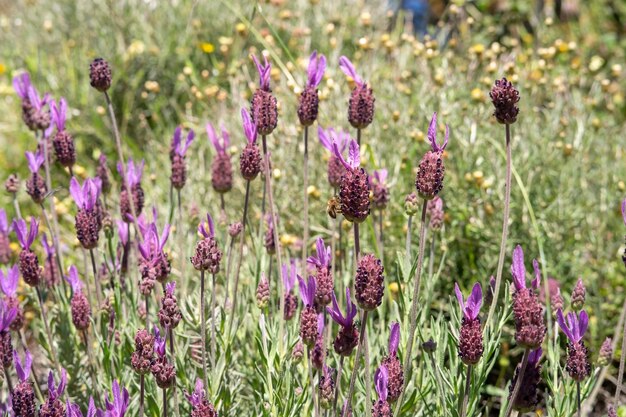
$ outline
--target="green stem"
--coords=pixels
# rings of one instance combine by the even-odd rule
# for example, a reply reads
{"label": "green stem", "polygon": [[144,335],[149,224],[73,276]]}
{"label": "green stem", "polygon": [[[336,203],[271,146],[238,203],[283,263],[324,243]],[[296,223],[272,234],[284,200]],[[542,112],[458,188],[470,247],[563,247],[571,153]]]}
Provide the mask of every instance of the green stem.
{"label": "green stem", "polygon": [[55,348],[53,343],[53,339],[48,320],[44,304],[44,301],[40,290],[38,286],[35,287],[40,306],[41,314],[41,318],[44,323],[44,325],[47,336],[50,349],[50,353],[51,361],[56,368],[59,375],[61,374],[61,370],[60,366],[58,362],[58,356]]}
{"label": "green stem", "polygon": [[243,249],[245,241],[246,224],[248,208],[249,204],[250,186],[250,181],[246,181],[246,189],[244,205],[244,210],[242,220],[242,228],[240,240],[238,261],[235,276],[233,296],[233,301],[231,307],[231,313],[229,319],[228,331],[228,335],[230,335],[237,304],[238,290],[239,279],[241,267],[243,259]]}
{"label": "green stem", "polygon": [[306,264],[309,235],[309,207],[308,184],[308,126],[304,126],[304,135],[303,176],[304,199],[303,203],[304,231],[303,235],[302,258],[302,264],[304,269]]}
{"label": "green stem", "polygon": [[215,297],[216,277],[214,272],[212,275],[211,301],[211,361],[212,371],[214,372],[215,368],[216,358],[216,341],[215,304],[216,302]]}
{"label": "green stem", "polygon": [[[347,417],[348,411],[351,407],[353,393],[359,366],[359,361],[361,357],[363,350],[364,344],[364,340],[366,340],[366,324],[368,313],[368,311],[364,310],[361,316],[360,337],[354,364],[350,380],[349,390],[346,397],[347,405],[343,411],[343,417]],[[367,368],[366,372],[370,371]]]}
{"label": "green stem", "polygon": [[468,365],[466,372],[466,381],[462,401],[463,402],[459,401],[460,408],[459,411],[459,415],[462,417],[466,417],[467,411],[467,407],[469,398],[469,394],[471,383],[472,370],[472,366]]}
{"label": "green stem", "polygon": [[206,308],[205,301],[205,274],[204,270],[201,270],[201,285],[200,289],[201,293],[200,297],[201,299],[201,331],[202,347],[201,351],[202,355],[202,362],[204,377],[204,385],[208,390],[208,373],[206,363],[206,319],[205,312]]}

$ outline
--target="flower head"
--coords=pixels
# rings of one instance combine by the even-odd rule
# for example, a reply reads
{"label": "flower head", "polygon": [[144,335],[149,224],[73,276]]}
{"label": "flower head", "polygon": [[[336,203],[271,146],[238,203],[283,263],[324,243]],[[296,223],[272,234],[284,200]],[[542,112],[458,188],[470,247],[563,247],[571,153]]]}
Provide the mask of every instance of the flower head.
{"label": "flower head", "polygon": [[320,83],[323,77],[326,66],[326,58],[323,54],[319,54],[315,50],[311,55],[309,61],[307,73],[307,87],[317,87]]}
{"label": "flower head", "polygon": [[586,311],[582,310],[578,316],[573,312],[568,313],[566,320],[563,314],[562,310],[557,310],[557,321],[562,331],[572,343],[577,343],[582,340],[587,329],[589,319]]}
{"label": "flower head", "polygon": [[191,394],[185,393],[185,396],[190,403],[194,406],[199,406],[202,402],[206,396],[206,392],[203,385],[203,382],[201,378],[197,378],[196,381],[194,390]]}
{"label": "flower head", "polygon": [[316,282],[314,276],[309,276],[308,281],[306,284],[302,277],[298,276],[299,285],[300,291],[300,296],[305,306],[312,307],[314,304],[316,288]]}
{"label": "flower head", "polygon": [[12,230],[12,225],[9,224],[8,221],[7,217],[6,212],[4,209],[0,209],[0,234],[5,235],[3,236],[8,236],[9,234]]}
{"label": "flower head", "polygon": [[82,289],[83,284],[80,280],[77,269],[73,264],[69,269],[68,275],[65,277],[68,282],[70,285],[74,293],[80,292]]}
{"label": "flower head", "polygon": [[4,300],[0,299],[0,332],[4,332],[8,329],[15,318],[18,312],[15,307],[10,307]]}
{"label": "flower head", "polygon": [[30,222],[30,226],[27,230],[26,222],[22,219],[13,220],[13,228],[17,236],[19,242],[23,250],[29,250],[31,246],[38,234],[39,228],[39,224],[35,217],[31,217]]}
{"label": "flower head", "polygon": [[75,176],[71,178],[69,190],[72,197],[80,209],[89,210],[93,210],[95,207],[101,192],[102,183],[100,177],[90,178],[86,179],[82,186],[81,186]]}
{"label": "flower head", "polygon": [[255,144],[257,137],[257,129],[256,124],[252,121],[248,112],[245,108],[241,108],[241,114],[244,132],[249,144]]}
{"label": "flower head", "polygon": [[517,105],[520,99],[519,92],[505,77],[500,80],[496,80],[495,83],[490,92],[490,96],[495,109],[494,115],[499,123],[504,124],[511,124],[515,122],[519,113],[519,108]]}
{"label": "flower head", "polygon": [[333,151],[336,157],[339,159],[346,169],[351,170],[355,169],[360,167],[360,153],[359,146],[355,140],[351,139],[349,143],[348,160],[346,161],[343,156],[341,152],[337,143],[333,140]]}
{"label": "flower head", "polygon": [[206,129],[207,135],[210,141],[219,154],[225,155],[227,149],[230,145],[230,141],[229,134],[223,125],[221,127],[221,141],[218,136],[212,124],[207,122]]}
{"label": "flower head", "polygon": [[58,132],[65,131],[65,125],[67,114],[67,103],[65,98],[61,98],[57,104],[53,99],[50,104],[52,121],[56,127]]}
{"label": "flower head", "polygon": [[198,232],[205,238],[210,238],[214,237],[215,233],[214,227],[214,223],[210,214],[208,212],[207,215],[207,222],[201,222],[198,226]]}
{"label": "flower head", "polygon": [[129,403],[129,394],[126,388],[121,388],[117,380],[113,380],[112,391],[113,397],[111,403],[108,398],[105,400],[106,406],[105,414],[101,417],[124,417]]}
{"label": "flower head", "polygon": [[[517,291],[526,287],[526,270],[524,264],[524,254],[521,246],[517,245],[513,253],[513,261],[511,267],[511,272],[513,276],[513,281]],[[537,260],[533,260],[533,266],[535,277],[535,279],[531,281],[532,288],[537,289],[540,283],[541,274]]]}
{"label": "flower head", "polygon": [[341,70],[348,76],[358,85],[362,85],[365,83],[362,79],[357,73],[355,68],[351,61],[345,56],[341,56],[339,60],[339,65]]}
{"label": "flower head", "polygon": [[375,387],[379,397],[379,400],[383,402],[387,401],[388,389],[387,391],[388,379],[388,372],[387,368],[383,365],[378,368],[374,375],[375,381]]}
{"label": "flower head", "polygon": [[351,140],[349,133],[345,131],[337,131],[333,128],[329,128],[325,129],[321,127],[318,127],[318,136],[319,140],[323,147],[330,151],[329,152],[334,153],[333,144],[335,141],[340,152],[342,155],[346,147]]}
{"label": "flower head", "polygon": [[475,282],[471,293],[465,304],[464,299],[457,282],[455,285],[455,292],[460,306],[465,318],[469,320],[473,320],[478,317],[483,300],[481,284]]}
{"label": "flower head", "polygon": [[67,372],[62,367],[61,371],[61,375],[60,380],[58,386],[56,385],[53,373],[52,371],[49,371],[47,385],[48,383],[48,395],[50,400],[55,400],[61,398],[65,390],[67,382]]}
{"label": "flower head", "polygon": [[319,268],[328,268],[331,263],[331,247],[329,246],[325,247],[324,242],[322,238],[318,238],[316,241],[316,256],[311,256],[307,259],[307,263],[314,265]]}
{"label": "flower head", "polygon": [[28,100],[29,89],[33,88],[29,74],[25,72],[19,75],[18,75],[13,78],[13,86],[18,96],[23,100]]}
{"label": "flower head", "polygon": [[1,269],[0,272],[0,287],[5,295],[8,297],[15,297],[19,280],[19,268],[17,264],[7,269],[6,275]]}
{"label": "flower head", "polygon": [[172,140],[171,149],[173,149],[176,154],[182,157],[184,157],[189,147],[195,138],[195,134],[193,130],[191,130],[188,132],[186,141],[183,144],[182,139],[182,129],[179,125],[175,131]]}
{"label": "flower head", "polygon": [[350,294],[350,289],[346,287],[346,314],[344,315],[341,310],[336,298],[334,292],[331,293],[332,301],[332,307],[326,307],[327,312],[335,322],[344,328],[350,328],[353,326],[354,320],[357,314],[357,308],[355,304],[351,301]]}
{"label": "flower head", "polygon": [[443,152],[447,146],[449,137],[449,127],[450,126],[446,125],[446,129],[444,141],[442,145],[438,145],[436,141],[437,131],[437,112],[434,112],[429,125],[428,132],[427,136],[430,143],[431,143],[431,147],[434,152]]}
{"label": "flower head", "polygon": [[117,232],[120,243],[125,246],[128,242],[128,237],[129,239],[128,232],[129,234],[128,228],[128,224],[122,220],[117,219],[116,222],[117,228]]}
{"label": "flower head", "polygon": [[264,60],[264,64],[260,63],[255,55],[252,55],[252,58],[256,66],[260,77],[259,82],[261,90],[269,91],[270,87],[270,83],[271,65],[268,61],[266,56],[263,55]]}
{"label": "flower head", "polygon": [[285,264],[283,264],[281,269],[283,285],[284,286],[285,294],[289,294],[295,284],[296,279],[301,277],[297,274],[297,270],[295,260],[294,258],[290,263],[290,268]]}
{"label": "flower head", "polygon": [[35,153],[26,151],[25,153],[28,163],[29,170],[34,174],[38,172],[45,161],[43,153],[40,151],[35,152]]}
{"label": "flower head", "polygon": [[28,350],[29,349],[25,349],[24,361],[22,362],[16,350],[13,351],[14,362],[16,373],[18,377],[21,382],[28,380],[31,371],[32,361],[32,356]]}
{"label": "flower head", "polygon": [[[127,164],[126,173],[129,185],[132,189],[135,186],[140,184],[145,163],[143,159],[140,164],[135,164],[132,158],[129,158]],[[123,178],[124,174],[124,170],[120,161],[117,165],[117,171]]]}

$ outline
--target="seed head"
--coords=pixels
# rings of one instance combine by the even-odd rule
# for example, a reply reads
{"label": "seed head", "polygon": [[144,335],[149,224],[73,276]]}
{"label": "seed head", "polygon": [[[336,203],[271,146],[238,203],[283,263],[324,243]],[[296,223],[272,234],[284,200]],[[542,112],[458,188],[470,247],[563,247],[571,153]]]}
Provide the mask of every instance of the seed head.
{"label": "seed head", "polygon": [[391,403],[395,402],[400,396],[403,390],[404,384],[404,378],[403,369],[397,353],[400,337],[400,327],[397,322],[392,324],[390,333],[388,355],[383,358],[382,365],[388,370],[388,379],[387,386],[388,396],[387,401]]}
{"label": "seed head", "polygon": [[602,344],[599,353],[597,363],[600,366],[606,366],[611,362],[613,354],[612,341],[611,337],[607,337]]}
{"label": "seed head", "polygon": [[333,369],[324,364],[323,366],[321,375],[319,376],[318,391],[319,389],[320,406],[324,409],[330,409],[332,405],[334,396],[335,388],[335,373]]}
{"label": "seed head", "polygon": [[267,307],[269,302],[270,296],[270,292],[269,283],[263,273],[258,284],[256,291],[256,295],[257,305],[259,309],[263,309]]}
{"label": "seed head", "polygon": [[5,188],[8,193],[13,194],[17,193],[19,189],[20,181],[19,183],[19,178],[16,173],[15,175],[14,173],[9,175],[9,176],[5,182]]}
{"label": "seed head", "polygon": [[355,86],[350,95],[348,110],[348,120],[353,127],[359,129],[365,129],[373,120],[375,99],[371,88],[362,79],[357,73],[351,61],[347,57],[343,56],[339,60],[341,70],[354,81]]}
{"label": "seed head", "polygon": [[375,170],[372,177],[370,177],[370,188],[372,192],[371,202],[373,209],[383,210],[387,205],[389,201],[389,189],[386,183],[386,179],[388,174],[386,169],[379,170]]}
{"label": "seed head", "polygon": [[505,77],[500,80],[496,80],[494,85],[491,90],[490,95],[493,104],[495,108],[494,115],[499,123],[504,124],[512,124],[516,121],[519,111],[517,104],[520,99],[519,92]]}
{"label": "seed head", "polygon": [[198,231],[203,237],[196,246],[195,253],[191,260],[192,264],[196,270],[206,270],[213,274],[219,272],[221,259],[223,255],[221,250],[218,248],[217,243],[214,237],[214,226],[212,218],[208,213],[207,216],[207,223],[201,223],[198,227]]}
{"label": "seed head", "polygon": [[109,171],[107,165],[107,159],[105,155],[101,154],[98,160],[98,165],[96,169],[97,176],[100,180],[101,184],[101,189],[104,194],[108,194],[111,189],[111,185]]}
{"label": "seed head", "polygon": [[297,113],[300,121],[303,126],[310,126],[317,119],[318,113],[319,100],[317,87],[321,81],[323,77],[326,65],[326,60],[325,56],[321,54],[318,56],[317,51],[314,51],[311,56],[309,62],[306,86],[300,96]]}
{"label": "seed head", "polygon": [[154,337],[150,332],[145,329],[141,329],[137,331],[135,338],[135,349],[131,357],[131,365],[135,371],[140,374],[145,374],[150,370],[150,366],[154,356]]}
{"label": "seed head", "polygon": [[418,194],[423,198],[427,200],[433,199],[442,189],[445,172],[445,168],[442,156],[448,142],[449,136],[449,130],[447,126],[443,145],[438,145],[436,141],[437,121],[437,114],[436,111],[431,119],[428,131],[428,137],[431,144],[431,150],[426,153],[420,162],[416,177],[415,184]]}
{"label": "seed head", "polygon": [[443,201],[438,195],[436,197],[428,201],[427,206],[427,215],[429,219],[429,227],[433,230],[439,230],[443,224],[444,216],[443,205]]}
{"label": "seed head", "polygon": [[583,307],[585,302],[586,290],[582,281],[583,280],[579,278],[571,296],[571,304],[572,308],[576,311],[580,311]]}
{"label": "seed head", "polygon": [[414,216],[418,211],[420,206],[418,197],[416,193],[412,192],[406,196],[405,201],[404,207],[405,209],[405,213],[409,216]]}
{"label": "seed head", "polygon": [[101,58],[95,58],[90,65],[90,85],[97,90],[101,92],[105,92],[109,89],[111,85],[112,75],[111,69],[108,62]]}
{"label": "seed head", "polygon": [[242,232],[243,228],[243,226],[241,222],[237,222],[230,224],[228,228],[228,233],[231,238],[235,238]]}
{"label": "seed head", "polygon": [[355,281],[355,288],[357,304],[363,309],[369,311],[376,309],[381,304],[384,290],[384,274],[383,276],[384,269],[382,262],[371,254],[368,254],[361,257],[358,264]]}
{"label": "seed head", "polygon": [[292,356],[292,361],[296,364],[300,363],[304,355],[304,346],[301,341],[298,341],[295,345],[292,351],[291,358]]}
{"label": "seed head", "polygon": [[175,294],[176,283],[173,281],[166,284],[165,289],[165,293],[161,300],[161,307],[158,313],[159,321],[161,326],[167,329],[173,329],[177,327],[182,318]]}

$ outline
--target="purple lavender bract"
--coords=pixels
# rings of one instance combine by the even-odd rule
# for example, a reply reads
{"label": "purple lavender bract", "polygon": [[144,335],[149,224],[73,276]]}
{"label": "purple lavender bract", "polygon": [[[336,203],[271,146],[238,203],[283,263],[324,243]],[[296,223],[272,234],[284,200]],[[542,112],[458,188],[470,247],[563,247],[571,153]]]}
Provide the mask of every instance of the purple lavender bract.
{"label": "purple lavender bract", "polygon": [[333,343],[333,346],[336,353],[342,356],[349,356],[357,346],[359,341],[359,331],[354,323],[354,319],[357,314],[357,309],[355,304],[351,301],[349,288],[346,288],[346,314],[344,316],[340,308],[334,293],[331,293],[332,301],[332,308],[327,306],[326,310],[334,321],[340,326],[339,332],[336,337]]}
{"label": "purple lavender bract", "polygon": [[375,309],[381,304],[383,295],[384,288],[383,284],[384,278],[384,268],[380,260],[370,254],[366,254],[359,259],[355,281],[355,290],[357,303],[363,310],[370,311]]}
{"label": "purple lavender bract", "polygon": [[447,145],[449,137],[449,129],[447,125],[443,145],[439,146],[436,141],[437,123],[437,113],[435,112],[432,116],[428,130],[428,136],[431,146],[431,150],[426,153],[420,162],[416,176],[415,185],[418,193],[423,199],[430,200],[434,198],[443,188],[443,183],[445,172],[445,167],[443,161],[443,152]]}
{"label": "purple lavender bract", "polygon": [[481,359],[484,349],[482,331],[479,318],[478,317],[483,300],[482,289],[479,283],[475,284],[470,295],[465,304],[463,296],[457,283],[455,283],[455,292],[463,315],[459,335],[458,354],[464,364],[469,365],[475,365]]}
{"label": "purple lavender bract", "polygon": [[365,128],[372,123],[374,114],[374,106],[375,100],[372,89],[362,79],[357,73],[354,66],[347,57],[341,56],[339,60],[340,65],[340,69],[354,81],[355,86],[350,95],[348,110],[348,120],[353,127],[359,129]]}
{"label": "purple lavender bract", "polygon": [[360,167],[360,153],[358,144],[352,139],[349,148],[349,157],[347,162],[343,157],[338,147],[337,143],[333,142],[333,150],[335,155],[345,167],[346,171],[342,177],[339,189],[340,206],[342,214],[349,222],[359,223],[363,222],[368,216],[370,212],[369,185],[369,178],[365,170]]}
{"label": "purple lavender bract", "polygon": [[326,57],[322,54],[318,55],[316,50],[310,56],[307,74],[307,82],[305,87],[299,98],[299,104],[297,112],[300,122],[303,126],[310,126],[317,118],[318,114],[319,100],[317,87],[322,80],[326,66]]}

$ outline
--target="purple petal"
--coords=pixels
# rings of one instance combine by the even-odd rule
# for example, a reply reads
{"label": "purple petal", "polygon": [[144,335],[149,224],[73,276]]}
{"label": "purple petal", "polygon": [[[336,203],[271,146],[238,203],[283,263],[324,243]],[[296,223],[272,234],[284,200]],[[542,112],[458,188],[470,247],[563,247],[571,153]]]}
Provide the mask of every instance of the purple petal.
{"label": "purple petal", "polygon": [[70,181],[69,191],[72,197],[79,208],[79,209],[83,209],[85,204],[83,197],[82,187],[76,178],[72,177]]}
{"label": "purple petal", "polygon": [[50,369],[48,376],[47,382],[48,388],[48,392],[51,393],[55,392],[55,384],[53,374],[51,370]]}
{"label": "purple petal", "polygon": [[348,162],[344,159],[342,154],[337,145],[337,142],[333,141],[333,151],[335,155],[340,161],[344,166],[346,169],[350,170],[352,169]]}
{"label": "purple petal", "polygon": [[318,334],[320,337],[323,333],[323,332],[325,325],[324,319],[324,315],[323,313],[319,313],[317,317],[317,328]]}
{"label": "purple petal", "polygon": [[31,82],[29,74],[25,72],[13,78],[13,86],[18,96],[23,100],[27,98],[29,90],[31,86]]}
{"label": "purple petal", "polygon": [[382,364],[375,373],[375,387],[378,394],[380,400],[384,402],[387,400],[387,396],[388,372],[387,368]]}
{"label": "purple petal", "polygon": [[316,282],[315,277],[311,276],[309,276],[307,285],[308,297],[311,306],[313,306],[316,289]]}
{"label": "purple petal", "polygon": [[90,397],[89,402],[89,404],[87,412],[86,417],[95,417],[96,413],[96,409],[93,397]]}
{"label": "purple petal", "polygon": [[347,286],[346,291],[347,313],[346,317],[352,325],[353,321],[357,314],[357,309],[355,304],[351,301],[350,292],[349,288]]}
{"label": "purple petal", "polygon": [[579,331],[579,341],[583,338],[588,326],[589,317],[588,316],[587,311],[583,310],[579,313],[578,323]]}
{"label": "purple petal", "polygon": [[39,224],[37,220],[34,216],[31,216],[30,223],[27,240],[26,242],[26,246],[28,249],[32,245],[36,238],[38,234],[39,228]]}
{"label": "purple petal", "polygon": [[314,86],[318,87],[323,78],[325,71],[327,63],[326,57],[325,56],[321,54],[318,59],[317,70],[317,71],[314,78]]}
{"label": "purple petal", "polygon": [[427,136],[429,141],[431,144],[433,150],[436,150],[437,144],[436,145],[437,123],[437,112],[434,112],[431,118],[431,120],[429,124]]}
{"label": "purple petal", "polygon": [[310,306],[311,304],[310,300],[308,296],[307,286],[303,278],[299,276],[298,275],[298,279],[300,296],[305,306]]}
{"label": "purple petal", "polygon": [[123,245],[126,245],[128,241],[128,224],[121,220],[116,220],[117,227],[118,237],[120,241]]}
{"label": "purple petal", "polygon": [[318,136],[319,140],[323,147],[332,152],[333,152],[333,147],[332,142],[328,135],[326,130],[325,130],[321,127],[318,126]]}
{"label": "purple petal", "polygon": [[70,266],[68,275],[66,279],[72,288],[74,292],[74,293],[79,292],[82,288],[82,284],[79,278],[77,268],[73,265],[71,266]]}
{"label": "purple petal", "polygon": [[334,321],[340,325],[345,327],[345,321],[335,295],[333,290],[333,292],[331,292],[332,308],[330,307],[326,307],[326,310]]}
{"label": "purple petal", "polygon": [[355,83],[360,85],[363,84],[361,77],[357,74],[354,66],[348,58],[342,55],[339,60],[339,65],[341,70],[347,75],[353,79]]}
{"label": "purple petal", "polygon": [[351,140],[349,146],[348,163],[350,167],[354,169],[359,167],[360,165],[360,153],[359,146],[357,142],[353,140]]}
{"label": "purple petal", "polygon": [[395,322],[391,326],[389,341],[388,348],[390,356],[392,354],[393,354],[397,353],[398,345],[399,347],[400,335],[400,327],[399,323]]}
{"label": "purple petal", "polygon": [[230,145],[230,136],[228,132],[223,124],[220,125],[222,137],[223,142],[222,149],[225,151]]}
{"label": "purple petal", "polygon": [[574,338],[566,322],[561,309],[560,308],[557,312],[556,317],[557,322],[559,326],[563,332],[568,338],[570,341],[574,341]]}
{"label": "purple petal", "polygon": [[529,355],[528,361],[530,365],[536,365],[539,361],[541,359],[542,353],[542,348],[540,347],[536,349],[531,351]]}
{"label": "purple petal", "polygon": [[187,140],[186,141],[182,147],[180,154],[182,156],[184,156],[186,153],[191,144],[195,138],[195,132],[192,130],[190,130],[187,136]]}
{"label": "purple petal", "polygon": [[207,221],[209,229],[210,236],[213,237],[215,236],[215,232],[213,219],[209,213],[207,213]]}
{"label": "purple petal", "polygon": [[314,51],[311,55],[309,59],[309,62],[307,70],[307,85],[310,86],[316,86],[314,83],[314,78],[316,74],[317,70],[318,61],[317,60],[317,51]]}
{"label": "purple petal", "polygon": [[28,249],[26,243],[27,232],[26,225],[25,221],[22,219],[14,219],[13,222],[13,230],[14,230],[18,240],[23,249]]}
{"label": "purple petal", "polygon": [[474,285],[471,293],[467,301],[467,305],[466,309],[470,319],[475,319],[478,317],[483,300],[482,291],[481,285],[477,281]]}
{"label": "purple petal", "polygon": [[4,209],[0,209],[0,233],[1,233],[6,236],[10,233],[10,226],[9,226],[5,210]]}
{"label": "purple petal", "polygon": [[535,289],[539,288],[540,283],[541,279],[541,270],[540,272],[538,261],[535,259],[533,259],[533,265],[534,273],[535,277],[531,282],[532,287]]}
{"label": "purple petal", "polygon": [[13,356],[15,365],[16,373],[20,381],[23,382],[29,378],[32,364],[32,356],[26,348],[24,358],[24,362],[22,363],[16,350],[13,351]]}
{"label": "purple petal", "polygon": [[206,129],[207,135],[210,141],[217,151],[218,153],[222,153],[223,151],[219,140],[217,136],[217,134],[212,124],[211,123],[207,123],[206,125]]}
{"label": "purple petal", "polygon": [[28,164],[29,170],[33,173],[37,173],[41,167],[43,163],[43,157],[40,157],[40,152],[32,153],[34,152],[30,152],[26,151],[25,154]]}
{"label": "purple petal", "polygon": [[244,132],[249,143],[252,144],[256,142],[257,136],[257,131],[256,124],[252,123],[251,119],[248,112],[245,108],[241,108],[241,115],[243,123]]}
{"label": "purple petal", "polygon": [[54,123],[58,131],[62,131],[65,130],[65,125],[67,113],[67,104],[66,99],[62,97],[59,101],[58,105],[52,100],[50,104],[51,108],[51,116]]}
{"label": "purple petal", "polygon": [[519,244],[514,248],[511,270],[513,277],[514,284],[517,290],[521,289],[526,288],[525,277],[526,272],[524,264],[524,256],[522,248]]}
{"label": "purple petal", "polygon": [[3,293],[8,297],[15,297],[18,284],[19,280],[19,268],[17,264],[7,269],[6,276],[4,271],[0,270],[0,287]]}
{"label": "purple petal", "polygon": [[181,126],[178,126],[175,130],[172,140],[171,144],[171,148],[173,149],[180,155],[179,149],[180,147],[181,142],[182,130]]}
{"label": "purple petal", "polygon": [[462,313],[465,314],[465,309],[464,298],[462,293],[458,285],[458,283],[455,283],[455,287],[454,290],[461,309]]}

